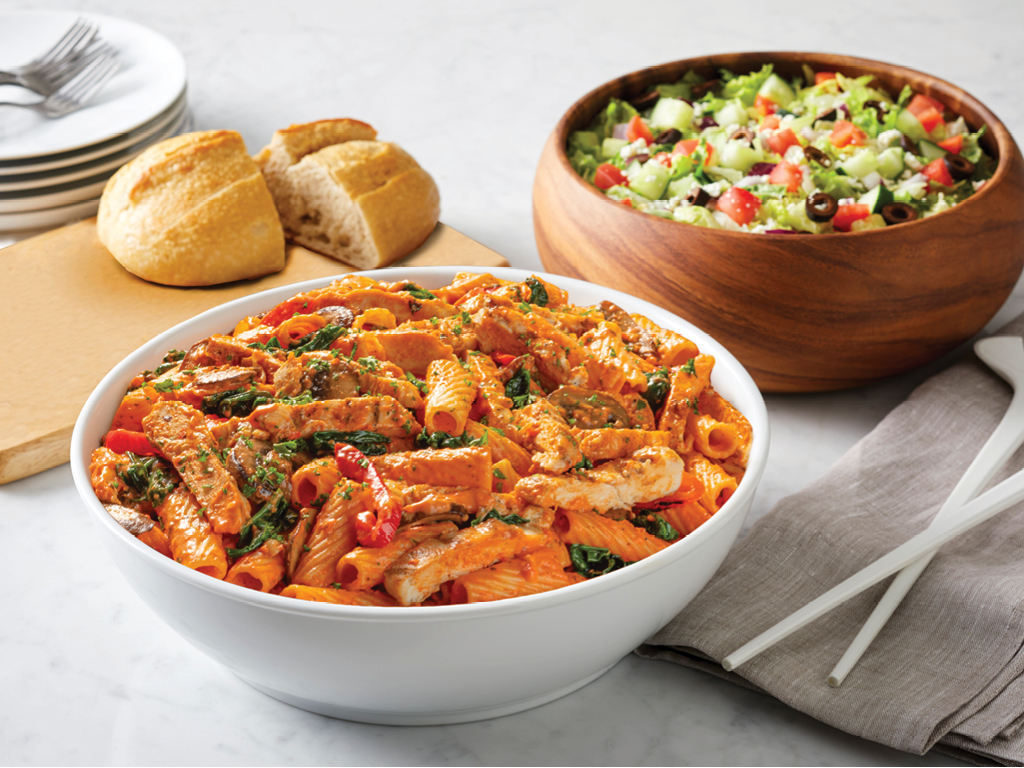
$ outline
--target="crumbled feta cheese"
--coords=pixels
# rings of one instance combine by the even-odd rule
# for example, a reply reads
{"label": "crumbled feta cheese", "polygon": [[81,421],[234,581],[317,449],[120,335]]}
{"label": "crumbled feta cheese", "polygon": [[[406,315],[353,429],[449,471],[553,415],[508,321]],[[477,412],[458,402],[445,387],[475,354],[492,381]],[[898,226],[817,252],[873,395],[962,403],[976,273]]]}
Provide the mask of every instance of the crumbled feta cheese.
{"label": "crumbled feta cheese", "polygon": [[916,172],[923,170],[924,166],[913,153],[906,151],[904,153],[904,162],[907,167]]}
{"label": "crumbled feta cheese", "polygon": [[884,131],[878,135],[877,140],[879,147],[883,149],[891,146],[896,142],[898,142],[902,134],[899,130],[893,129],[891,130]]}
{"label": "crumbled feta cheese", "polygon": [[804,127],[801,131],[801,135],[810,143],[812,143],[820,137],[821,133],[812,129],[811,127]]}
{"label": "crumbled feta cheese", "polygon": [[704,104],[700,102],[694,102],[693,105],[694,117],[701,117],[704,112]]}
{"label": "crumbled feta cheese", "polygon": [[647,146],[646,141],[642,138],[638,138],[637,140],[622,147],[619,152],[620,156],[624,160],[629,160],[634,156],[646,152]]}
{"label": "crumbled feta cheese", "polygon": [[710,183],[702,186],[702,189],[710,196],[714,198],[721,196],[721,195],[729,185],[727,182],[721,181]]}
{"label": "crumbled feta cheese", "polygon": [[801,188],[808,196],[816,191],[816,186],[813,181],[809,166],[801,169],[802,171]]}
{"label": "crumbled feta cheese", "polygon": [[900,175],[900,180],[905,180],[910,179],[914,175],[913,171],[909,169],[905,169]]}
{"label": "crumbled feta cheese", "polygon": [[665,204],[666,209],[671,211],[680,206],[682,202],[682,198],[675,196],[668,199]]}
{"label": "crumbled feta cheese", "polygon": [[784,156],[785,161],[791,164],[799,164],[806,159],[802,146],[795,145],[788,148]]}
{"label": "crumbled feta cheese", "polygon": [[737,131],[741,126],[737,123],[731,123],[724,128],[726,136],[730,136]]}
{"label": "crumbled feta cheese", "polygon": [[881,176],[876,172],[874,171],[863,177],[862,181],[864,185],[868,190],[872,189],[880,184],[882,180]]}
{"label": "crumbled feta cheese", "polygon": [[768,183],[769,175],[748,175],[733,184],[735,187],[748,188],[760,184],[764,184]]}
{"label": "crumbled feta cheese", "polygon": [[964,118],[961,116],[954,121],[946,125],[946,133],[948,137],[969,133]]}
{"label": "crumbled feta cheese", "polygon": [[972,181],[972,186],[975,192],[980,191],[986,184],[988,180],[981,180],[979,181]]}

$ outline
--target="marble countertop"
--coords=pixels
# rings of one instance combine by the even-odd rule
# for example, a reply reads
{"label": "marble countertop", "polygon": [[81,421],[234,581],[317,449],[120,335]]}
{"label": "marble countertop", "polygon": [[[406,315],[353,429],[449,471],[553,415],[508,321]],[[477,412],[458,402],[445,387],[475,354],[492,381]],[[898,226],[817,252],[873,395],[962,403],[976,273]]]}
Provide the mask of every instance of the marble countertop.
{"label": "marble countertop", "polygon": [[[947,78],[979,97],[1017,134],[1024,128],[1022,6],[1012,2],[969,4],[936,0],[924,12],[889,2],[866,0],[838,17],[821,10],[781,11],[783,5],[759,2],[641,6],[611,2],[393,2],[383,5],[320,0],[136,3],[131,0],[51,1],[49,6],[123,16],[161,31],[183,50],[189,66],[189,98],[198,129],[236,128],[255,152],[280,126],[328,117],[358,116],[412,153],[440,184],[444,222],[506,256],[515,267],[542,269],[532,234],[531,189],[534,170],[547,135],[568,104],[601,82],[641,66],[702,54],[747,50],[822,50],[892,61]],[[630,656],[584,689],[532,711],[476,724],[425,728],[392,728],[332,720],[289,707],[248,687],[170,631],[143,605],[113,566],[87,522],[66,465],[0,488],[0,598],[4,619],[0,624],[0,762],[7,764],[865,764],[956,764],[942,755],[908,756],[827,727],[773,700],[694,671]],[[938,363],[878,385],[840,393],[766,397],[773,430],[770,459],[747,525],[770,510],[776,501],[818,477],[916,386],[967,347]],[[989,326],[990,331],[1024,310],[1023,283]],[[34,7],[38,3],[8,0],[4,8]]]}

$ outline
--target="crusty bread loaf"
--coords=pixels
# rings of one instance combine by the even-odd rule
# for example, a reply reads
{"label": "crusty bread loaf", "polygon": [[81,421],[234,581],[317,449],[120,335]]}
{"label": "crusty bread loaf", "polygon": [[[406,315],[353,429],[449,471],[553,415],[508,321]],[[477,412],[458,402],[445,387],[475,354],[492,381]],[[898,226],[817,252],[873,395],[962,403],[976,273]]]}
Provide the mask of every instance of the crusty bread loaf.
{"label": "crusty bread loaf", "polygon": [[297,125],[276,133],[271,143],[256,156],[278,209],[289,239],[364,270],[388,265],[419,247],[436,227],[440,210],[440,196],[434,181],[413,158],[396,145],[372,140],[377,136],[372,127],[358,121],[344,119]]}
{"label": "crusty bread loaf", "polygon": [[156,144],[117,171],[104,190],[98,214],[98,233],[101,241],[127,270],[150,282],[179,286],[201,286],[260,276],[281,270],[285,265],[284,234],[275,207],[260,170],[247,153],[242,137],[235,131],[210,131],[182,135]]}

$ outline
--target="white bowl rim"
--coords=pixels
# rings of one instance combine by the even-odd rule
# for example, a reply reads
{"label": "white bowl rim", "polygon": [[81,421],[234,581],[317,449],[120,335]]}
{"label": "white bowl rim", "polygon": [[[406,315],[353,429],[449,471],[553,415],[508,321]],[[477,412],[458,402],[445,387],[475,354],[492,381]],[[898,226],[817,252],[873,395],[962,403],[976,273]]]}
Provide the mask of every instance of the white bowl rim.
{"label": "white bowl rim", "polygon": [[[166,330],[128,355],[103,378],[90,395],[74,426],[70,455],[73,478],[80,495],[99,522],[133,548],[134,554],[171,577],[224,597],[284,613],[341,620],[407,622],[473,620],[479,617],[515,614],[586,598],[623,585],[661,568],[695,548],[725,524],[725,519],[753,497],[767,462],[769,435],[766,404],[750,374],[725,347],[694,325],[664,309],[630,295],[578,279],[517,268],[450,265],[397,267],[341,274],[280,286],[232,300],[203,312]],[[754,431],[746,473],[736,492],[716,514],[686,538],[647,558],[618,571],[548,592],[491,602],[427,607],[420,611],[404,607],[349,606],[287,598],[238,586],[194,571],[153,550],[121,527],[106,511],[92,489],[83,450],[87,426],[109,390],[144,369],[147,359],[166,353],[165,338],[182,332],[219,313],[230,313],[234,321],[269,308],[298,293],[327,285],[350,274],[363,275],[386,283],[402,279],[403,274],[442,276],[448,281],[457,272],[488,273],[505,280],[522,281],[534,275],[568,291],[572,300],[573,288],[605,291],[609,300],[642,313],[662,326],[669,323],[701,347],[712,346],[717,368],[722,365],[753,406],[744,412]]]}

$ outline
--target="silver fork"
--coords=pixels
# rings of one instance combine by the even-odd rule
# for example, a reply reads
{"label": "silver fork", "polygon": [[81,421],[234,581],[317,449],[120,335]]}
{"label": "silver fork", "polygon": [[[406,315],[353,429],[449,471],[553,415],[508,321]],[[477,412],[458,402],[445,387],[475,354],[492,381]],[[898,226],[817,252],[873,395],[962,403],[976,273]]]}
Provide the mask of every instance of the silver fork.
{"label": "silver fork", "polygon": [[48,118],[56,118],[64,116],[81,108],[92,99],[115,73],[119,66],[116,55],[111,49],[55,92],[40,101],[32,103],[0,102],[0,106],[14,106],[33,110],[39,112]]}
{"label": "silver fork", "polygon": [[[45,96],[50,95],[69,79],[67,76],[70,68],[75,64],[75,58],[86,51],[98,33],[97,25],[80,17],[51,48],[25,65],[13,68],[10,72],[0,70],[0,85],[11,84],[28,88]],[[73,77],[75,70],[70,70]]]}

